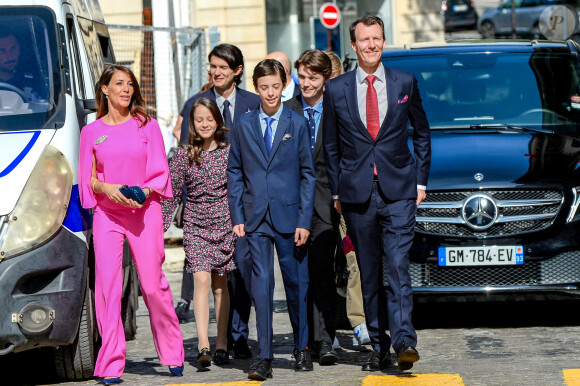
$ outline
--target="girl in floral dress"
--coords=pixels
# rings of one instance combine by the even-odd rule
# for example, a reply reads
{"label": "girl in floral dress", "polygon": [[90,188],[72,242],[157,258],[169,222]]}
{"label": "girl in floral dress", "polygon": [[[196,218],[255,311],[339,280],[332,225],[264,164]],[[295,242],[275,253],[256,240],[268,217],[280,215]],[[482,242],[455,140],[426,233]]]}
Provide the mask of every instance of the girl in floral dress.
{"label": "girl in floral dress", "polygon": [[[218,332],[215,352],[213,358],[215,365],[222,365],[230,362],[227,350],[227,332],[229,309],[229,295],[227,285],[227,275],[235,269],[233,258],[235,238],[232,228],[228,204],[226,187],[227,183],[226,171],[228,159],[229,146],[225,141],[225,130],[222,116],[216,103],[209,98],[200,98],[193,105],[190,111],[189,143],[177,149],[170,163],[171,184],[175,192],[181,192],[183,185],[187,184],[187,199],[184,209],[183,241],[188,264],[186,269],[194,274],[194,294],[193,305],[198,337],[198,361],[204,368],[211,364],[211,354],[208,336],[209,312],[208,298],[210,287],[213,293]],[[174,212],[181,200],[181,195],[162,201],[163,210],[164,230],[168,229]]]}

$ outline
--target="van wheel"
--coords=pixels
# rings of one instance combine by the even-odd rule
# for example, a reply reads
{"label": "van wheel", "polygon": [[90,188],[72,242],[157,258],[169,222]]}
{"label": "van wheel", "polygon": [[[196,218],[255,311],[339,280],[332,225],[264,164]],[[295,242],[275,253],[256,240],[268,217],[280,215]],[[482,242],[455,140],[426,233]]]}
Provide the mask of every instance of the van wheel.
{"label": "van wheel", "polygon": [[125,334],[125,339],[128,341],[136,339],[137,327],[137,323],[136,316],[138,308],[139,282],[137,272],[133,262],[123,269],[123,294],[121,307],[121,314],[123,322]]}
{"label": "van wheel", "polygon": [[480,32],[483,38],[486,39],[495,39],[496,35],[495,27],[494,26],[492,22],[488,20],[484,21],[483,21],[480,28]]}
{"label": "van wheel", "polygon": [[70,345],[59,347],[54,350],[54,360],[56,372],[58,377],[64,380],[70,381],[90,379],[93,377],[97,348],[96,339],[98,335],[95,330],[96,320],[94,309],[94,302],[92,298],[88,283],[87,282],[85,293],[79,328],[74,342]]}

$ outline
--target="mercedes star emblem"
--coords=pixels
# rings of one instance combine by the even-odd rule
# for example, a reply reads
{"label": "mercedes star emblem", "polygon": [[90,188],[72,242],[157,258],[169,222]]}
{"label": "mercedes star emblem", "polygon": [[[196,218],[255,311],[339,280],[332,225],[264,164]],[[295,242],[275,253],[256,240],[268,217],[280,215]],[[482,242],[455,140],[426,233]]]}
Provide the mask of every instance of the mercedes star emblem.
{"label": "mercedes star emblem", "polygon": [[462,214],[464,220],[468,226],[475,230],[484,230],[492,226],[498,218],[498,208],[494,201],[490,196],[483,194],[474,194],[467,199],[463,205]]}

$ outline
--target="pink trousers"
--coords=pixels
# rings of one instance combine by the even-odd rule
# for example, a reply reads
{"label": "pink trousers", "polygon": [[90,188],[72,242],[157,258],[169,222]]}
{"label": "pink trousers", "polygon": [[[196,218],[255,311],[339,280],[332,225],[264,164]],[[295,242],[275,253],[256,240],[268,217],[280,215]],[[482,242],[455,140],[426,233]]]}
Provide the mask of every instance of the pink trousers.
{"label": "pink trousers", "polygon": [[127,238],[139,277],[142,295],[149,312],[154,343],[161,363],[168,366],[181,366],[184,361],[183,341],[178,321],[173,306],[173,300],[169,285],[161,268],[165,258],[161,208],[158,200],[149,200],[145,207],[134,210],[123,208],[115,210],[97,206],[94,213],[93,226],[95,257],[95,303],[98,329],[102,338],[102,346],[99,351],[94,373],[98,377],[121,377],[125,367],[126,347],[124,331],[121,315],[123,244]]}

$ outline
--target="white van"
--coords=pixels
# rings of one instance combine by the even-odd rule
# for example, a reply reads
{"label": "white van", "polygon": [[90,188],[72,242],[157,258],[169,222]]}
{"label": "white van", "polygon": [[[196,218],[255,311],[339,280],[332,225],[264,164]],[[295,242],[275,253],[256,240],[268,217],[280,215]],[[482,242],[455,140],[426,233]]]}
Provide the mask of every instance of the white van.
{"label": "white van", "polygon": [[[0,311],[0,356],[41,347],[54,347],[54,359],[58,375],[69,380],[92,378],[98,340],[92,295],[94,259],[91,244],[92,214],[80,206],[77,182],[80,129],[95,118],[94,88],[105,65],[114,62],[114,56],[100,7],[97,0],[56,0],[24,1],[0,0]],[[125,259],[123,313],[128,340],[134,337],[138,290],[135,271],[128,253]]]}

